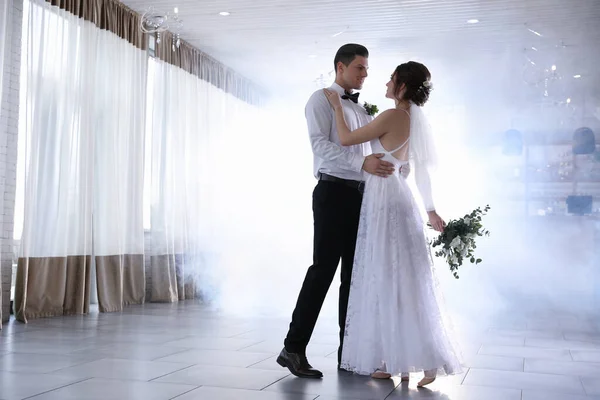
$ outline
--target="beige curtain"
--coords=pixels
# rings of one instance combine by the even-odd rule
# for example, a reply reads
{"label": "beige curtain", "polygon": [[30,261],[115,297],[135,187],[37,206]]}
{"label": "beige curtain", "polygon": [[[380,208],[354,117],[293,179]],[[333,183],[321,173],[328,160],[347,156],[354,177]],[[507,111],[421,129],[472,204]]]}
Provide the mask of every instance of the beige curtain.
{"label": "beige curtain", "polygon": [[[125,305],[144,303],[145,297],[144,242],[143,211],[144,145],[145,134],[147,70],[148,60],[147,52],[126,42],[113,33],[101,30],[101,36],[106,37],[109,45],[97,52],[98,60],[96,72],[89,78],[94,80],[97,121],[95,125],[95,163],[93,189],[94,196],[93,219],[93,241],[97,281],[99,307],[102,312],[121,311]],[[125,10],[115,6],[115,2],[102,2],[104,10],[110,15],[114,14],[130,23],[126,28],[138,23],[138,17],[128,12],[123,17],[119,12]]]}
{"label": "beige curtain", "polygon": [[[25,17],[29,27],[24,38],[31,53],[26,56],[26,84],[27,108],[23,110],[26,121],[22,139],[27,142],[24,221],[17,275],[15,306],[18,320],[25,322],[29,319],[70,314],[83,314],[89,311],[92,255],[95,259],[100,309],[104,311],[118,311],[125,305],[144,302],[143,238],[142,209],[145,97],[147,53],[114,33],[42,0],[32,0],[25,3]],[[118,14],[121,19],[132,18],[131,12]],[[102,2],[102,7],[110,8],[112,3]]]}
{"label": "beige curtain", "polygon": [[[34,49],[28,60],[28,82],[27,137],[30,142],[26,180],[24,232],[18,270],[17,306],[19,319],[88,312],[89,306],[90,260],[95,262],[100,311],[119,311],[126,305],[144,302],[145,289],[142,208],[144,136],[143,112],[144,104],[148,37],[139,31],[140,16],[116,0],[30,0],[35,6],[35,14],[29,16],[28,48]],[[189,86],[182,80],[162,100],[170,119],[178,114],[185,123],[186,141],[179,143],[176,151],[167,150],[171,161],[185,153],[185,171],[199,171],[189,165],[209,148],[201,143],[208,135],[221,133],[219,126],[227,117],[224,113],[231,99],[259,105],[264,99],[263,92],[248,80],[184,42],[173,52],[171,34],[165,33],[156,51],[159,58],[187,77]],[[198,238],[189,236],[190,242],[183,247],[155,250],[151,259],[153,301],[170,301],[195,297],[198,292],[196,284],[201,273],[198,263],[189,260],[190,255],[197,256]],[[191,175],[187,181],[191,191],[206,190]],[[178,130],[172,125],[160,133],[167,137]],[[184,210],[192,215],[197,204],[187,204]],[[183,196],[187,200],[200,198],[188,192]],[[169,243],[182,243],[174,237]]]}
{"label": "beige curtain", "polygon": [[48,3],[82,19],[91,22],[99,28],[111,32],[139,48],[145,50],[148,44],[148,35],[144,33],[139,29],[141,16],[117,0],[46,0]]}
{"label": "beige curtain", "polygon": [[177,48],[177,37],[168,32],[160,34],[160,42],[155,44],[156,59],[150,63],[149,78],[151,129],[151,156],[152,174],[150,184],[152,194],[151,209],[150,284],[150,301],[155,302],[171,302],[199,297],[211,284],[211,278],[206,274],[210,248],[205,244],[212,241],[209,237],[214,217],[209,210],[215,194],[210,175],[214,175],[215,139],[225,135],[224,127],[228,121],[247,118],[237,112],[239,102],[249,107],[262,104],[265,98],[263,90],[244,77],[182,40]]}
{"label": "beige curtain", "polygon": [[89,312],[90,274],[90,256],[73,256],[71,257],[42,257],[20,258],[18,262],[15,298],[15,312],[17,320],[25,322],[29,319],[62,315],[84,314]]}
{"label": "beige curtain", "polygon": [[145,300],[145,289],[146,291],[143,254],[126,254],[124,255],[102,256],[95,257],[96,263],[99,308],[101,312],[108,312],[121,311],[124,306],[134,304],[142,304]]}
{"label": "beige curtain", "polygon": [[[185,256],[181,254],[164,254],[162,255],[151,256],[151,276],[152,280],[151,291],[151,300],[154,302],[175,302],[177,301],[196,298],[198,293],[197,283],[193,275],[186,274],[186,267]],[[192,265],[187,268],[193,268]]]}
{"label": "beige curtain", "polygon": [[208,169],[206,165],[210,159],[208,153],[208,137],[216,131],[216,126],[206,129],[210,110],[208,99],[212,98],[219,104],[219,98],[208,96],[219,89],[176,66],[154,58],[149,65],[148,86],[151,101],[149,118],[151,131],[150,152],[151,178],[146,182],[150,186],[151,200],[150,261],[151,302],[172,302],[196,297],[196,287],[198,267],[196,255],[198,243],[196,230],[204,224],[199,217],[204,203],[200,194],[209,192],[200,178]]}
{"label": "beige curtain", "polygon": [[241,160],[246,154],[233,155],[232,148],[245,126],[260,121],[252,118],[259,114],[259,109],[199,77],[160,59],[152,59],[149,65],[148,87],[151,104],[149,116],[151,135],[151,147],[150,162],[152,167],[150,185],[151,198],[150,241],[151,302],[170,302],[212,294],[223,276],[219,270],[223,249],[232,249],[226,245],[226,237],[235,233],[222,227],[224,222],[234,210],[227,206],[228,199],[246,195],[242,191],[233,195],[223,193],[224,188],[239,188],[239,170],[230,175],[229,166],[239,167],[238,163],[229,160]]}
{"label": "beige curtain", "polygon": [[245,102],[254,105],[260,105],[264,103],[265,99],[265,93],[264,89],[254,83],[210,56],[194,47],[185,41],[180,39],[180,46],[173,51],[173,45],[177,39],[169,32],[161,33],[161,41],[155,44],[155,53],[157,58],[169,64],[176,66],[193,75],[209,83],[215,87],[223,91],[232,95]]}

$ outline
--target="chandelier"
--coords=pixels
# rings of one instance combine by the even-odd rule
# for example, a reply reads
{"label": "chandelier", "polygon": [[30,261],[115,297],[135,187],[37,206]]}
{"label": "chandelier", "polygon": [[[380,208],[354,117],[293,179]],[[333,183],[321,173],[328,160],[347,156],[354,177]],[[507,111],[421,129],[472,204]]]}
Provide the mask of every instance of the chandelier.
{"label": "chandelier", "polygon": [[[156,35],[156,43],[161,43],[161,33],[167,31],[177,31],[183,29],[183,23],[178,13],[178,8],[174,8],[173,12],[162,13],[155,10],[154,7],[150,7],[142,15],[140,23],[140,29],[143,33],[154,34]],[[181,46],[180,33],[174,33],[172,41],[172,50],[174,51]]]}
{"label": "chandelier", "polygon": [[[570,97],[564,91],[565,86],[569,83],[568,79],[578,79],[582,76],[575,71],[569,74],[570,65],[564,60],[569,60],[570,56],[566,53],[566,49],[573,46],[561,40],[557,42],[553,38],[548,38],[543,34],[533,29],[528,28],[526,23],[525,27],[529,33],[527,41],[535,40],[535,42],[530,42],[523,50],[524,56],[522,78],[525,84],[533,88],[541,98],[543,104],[555,106],[565,106],[569,108],[572,106]],[[564,62],[563,65],[556,65],[555,61]]]}

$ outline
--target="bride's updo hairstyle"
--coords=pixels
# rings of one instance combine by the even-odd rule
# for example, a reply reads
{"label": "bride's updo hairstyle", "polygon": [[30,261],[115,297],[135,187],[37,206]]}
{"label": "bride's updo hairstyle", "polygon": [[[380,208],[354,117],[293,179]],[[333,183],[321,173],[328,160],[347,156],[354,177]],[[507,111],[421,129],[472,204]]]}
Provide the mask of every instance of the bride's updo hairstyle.
{"label": "bride's updo hairstyle", "polygon": [[[412,61],[399,65],[396,69],[393,75],[393,78],[395,86],[395,97],[400,100],[405,100],[410,101],[418,106],[422,106],[428,101],[430,93],[432,89],[431,80],[431,75],[426,66],[420,63]],[[400,97],[402,84],[404,84],[406,89],[402,97]]]}

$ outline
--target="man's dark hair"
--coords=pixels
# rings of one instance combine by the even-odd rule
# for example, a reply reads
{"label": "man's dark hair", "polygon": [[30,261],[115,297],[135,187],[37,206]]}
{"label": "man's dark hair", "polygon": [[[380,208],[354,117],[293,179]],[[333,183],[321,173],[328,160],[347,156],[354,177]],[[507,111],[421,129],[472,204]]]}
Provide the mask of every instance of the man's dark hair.
{"label": "man's dark hair", "polygon": [[334,70],[337,74],[337,66],[338,62],[342,62],[346,67],[354,60],[356,56],[362,56],[368,59],[369,53],[366,47],[359,44],[349,43],[351,44],[346,44],[339,48],[335,56],[334,61]]}

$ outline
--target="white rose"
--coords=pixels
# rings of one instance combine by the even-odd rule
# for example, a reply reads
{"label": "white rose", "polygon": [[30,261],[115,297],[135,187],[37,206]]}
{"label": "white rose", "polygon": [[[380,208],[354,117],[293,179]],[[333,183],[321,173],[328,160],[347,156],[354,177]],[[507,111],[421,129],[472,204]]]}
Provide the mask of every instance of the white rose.
{"label": "white rose", "polygon": [[471,221],[472,220],[468,217],[464,218],[464,220],[465,224],[470,225]]}
{"label": "white rose", "polygon": [[448,258],[450,259],[450,263],[454,264],[458,264],[458,258],[454,255],[452,255]]}
{"label": "white rose", "polygon": [[457,247],[463,244],[460,237],[458,236],[454,238],[450,244],[450,247],[455,248],[453,247]]}

